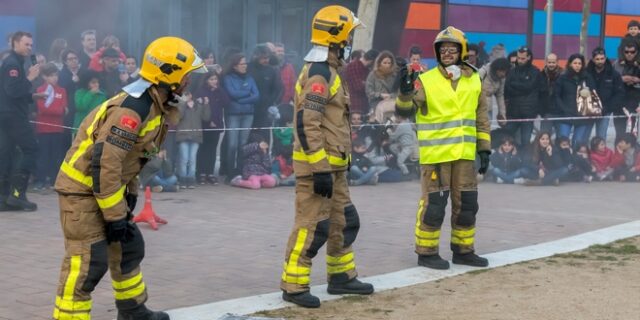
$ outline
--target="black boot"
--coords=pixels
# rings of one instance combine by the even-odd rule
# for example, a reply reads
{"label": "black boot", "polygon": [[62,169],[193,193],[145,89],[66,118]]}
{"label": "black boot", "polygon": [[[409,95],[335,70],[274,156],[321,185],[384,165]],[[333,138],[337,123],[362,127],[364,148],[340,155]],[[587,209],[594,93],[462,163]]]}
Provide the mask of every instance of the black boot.
{"label": "black boot", "polygon": [[6,202],[7,205],[15,207],[19,210],[28,211],[33,211],[37,210],[37,204],[29,201],[26,196],[26,192],[28,184],[29,175],[25,174],[17,174],[12,177],[11,182],[12,188],[11,193],[7,199]]}
{"label": "black boot", "polygon": [[433,269],[442,270],[450,269],[449,268],[450,266],[448,261],[443,259],[438,255],[440,254],[437,254],[433,255],[419,255],[418,260],[418,265],[421,266]]}
{"label": "black boot", "polygon": [[146,308],[145,304],[141,304],[132,309],[126,310],[118,310],[117,320],[171,320],[168,314],[164,312],[160,311],[152,311]]}
{"label": "black boot", "polygon": [[19,209],[15,207],[11,206],[6,203],[6,199],[7,199],[10,193],[10,182],[8,178],[3,176],[4,177],[0,177],[0,212],[5,211],[18,211]]}
{"label": "black boot", "polygon": [[476,267],[488,267],[488,260],[475,254],[475,253],[471,252],[472,253],[462,254],[453,253],[452,263],[457,264],[466,265]]}
{"label": "black boot", "polygon": [[316,308],[320,307],[320,302],[319,298],[313,295],[308,291],[303,292],[299,293],[288,293],[285,291],[283,291],[282,298],[285,301],[290,302],[303,307],[308,308]]}
{"label": "black boot", "polygon": [[327,292],[330,294],[355,294],[368,295],[373,293],[374,289],[373,285],[359,281],[356,277],[346,282],[332,282],[330,281],[327,288]]}

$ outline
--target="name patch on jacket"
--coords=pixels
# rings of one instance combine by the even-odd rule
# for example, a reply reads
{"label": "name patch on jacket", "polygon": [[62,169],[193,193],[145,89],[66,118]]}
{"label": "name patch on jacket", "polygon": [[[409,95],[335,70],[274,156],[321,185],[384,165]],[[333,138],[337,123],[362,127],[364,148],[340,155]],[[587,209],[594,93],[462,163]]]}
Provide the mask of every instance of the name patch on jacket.
{"label": "name patch on jacket", "polygon": [[120,124],[124,127],[134,130],[136,129],[138,125],[138,121],[134,118],[129,116],[123,115],[120,120]]}
{"label": "name patch on jacket", "polygon": [[135,134],[121,129],[115,126],[112,126],[110,132],[116,135],[132,141],[135,142],[137,141],[138,136]]}
{"label": "name patch on jacket", "polygon": [[308,109],[323,113],[324,113],[325,108],[324,106],[328,103],[328,99],[324,97],[312,94],[306,94],[305,99],[306,100],[303,106],[306,109]]}
{"label": "name patch on jacket", "polygon": [[111,144],[120,148],[126,151],[131,151],[133,147],[133,144],[130,143],[117,138],[113,136],[107,136],[106,141]]}

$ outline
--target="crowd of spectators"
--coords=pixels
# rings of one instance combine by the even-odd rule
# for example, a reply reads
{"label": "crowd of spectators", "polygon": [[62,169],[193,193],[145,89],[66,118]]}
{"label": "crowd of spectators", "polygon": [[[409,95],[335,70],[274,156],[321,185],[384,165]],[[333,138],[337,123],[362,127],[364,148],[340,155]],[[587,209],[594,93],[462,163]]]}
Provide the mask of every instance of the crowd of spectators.
{"label": "crowd of spectators", "polygon": [[[507,55],[503,45],[497,44],[487,54],[483,43],[469,45],[468,63],[478,69],[484,97],[493,108],[490,115],[494,123],[491,169],[484,179],[500,183],[556,185],[563,181],[640,181],[640,149],[637,142],[637,114],[640,110],[640,23],[631,20],[628,33],[622,40],[614,63],[601,47],[594,49],[589,60],[577,53],[568,57],[565,68],[559,66],[557,54],[547,54],[542,71],[533,65],[533,52],[526,45]],[[264,43],[256,46],[249,56],[235,48],[225,48],[219,62],[212,49],[202,48],[200,52],[209,71],[205,74],[194,75],[191,86],[180,100],[180,121],[171,131],[162,151],[145,168],[140,176],[143,186],[150,186],[156,192],[192,189],[199,185],[226,183],[238,187],[254,189],[295,185],[292,164],[292,116],[297,74],[291,62],[285,59],[285,45]],[[121,50],[119,39],[111,35],[104,37],[99,48],[95,30],[82,31],[80,50],[69,49],[65,39],[54,39],[47,58],[40,53],[36,57],[41,67],[41,77],[33,83],[37,93],[48,95],[33,106],[33,118],[40,147],[40,157],[32,188],[36,190],[50,188],[77,127],[89,112],[139,78],[138,61]],[[340,74],[350,93],[350,119],[352,126],[352,158],[349,184],[357,185],[404,181],[419,178],[418,147],[413,120],[394,115],[399,82],[399,67],[406,65],[414,72],[423,73],[431,66],[423,65],[422,48],[415,46],[404,56],[396,56],[391,51],[355,50]],[[578,113],[576,103],[583,90],[598,96],[603,106],[603,117],[589,118]],[[608,134],[610,115],[614,116],[615,137]]]}

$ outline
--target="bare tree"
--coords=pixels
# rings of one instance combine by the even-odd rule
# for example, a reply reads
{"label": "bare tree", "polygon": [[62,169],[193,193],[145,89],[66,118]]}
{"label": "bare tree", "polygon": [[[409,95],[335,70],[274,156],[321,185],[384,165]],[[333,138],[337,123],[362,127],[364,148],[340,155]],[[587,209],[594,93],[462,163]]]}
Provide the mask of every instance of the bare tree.
{"label": "bare tree", "polygon": [[580,35],[580,54],[584,55],[587,51],[588,37],[588,23],[590,18],[590,14],[591,0],[583,0],[583,4],[582,19]]}

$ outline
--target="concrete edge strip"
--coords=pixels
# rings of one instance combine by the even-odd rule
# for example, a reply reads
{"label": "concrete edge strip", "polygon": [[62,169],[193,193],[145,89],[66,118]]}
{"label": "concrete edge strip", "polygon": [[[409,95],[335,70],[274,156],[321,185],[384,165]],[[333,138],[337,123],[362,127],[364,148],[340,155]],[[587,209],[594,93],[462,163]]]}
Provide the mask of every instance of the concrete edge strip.
{"label": "concrete edge strip", "polygon": [[[630,237],[640,235],[640,220],[601,229],[549,242],[483,255],[490,260],[490,269],[512,264],[551,256],[557,254],[581,250],[595,244],[603,244]],[[173,320],[212,320],[217,319],[228,313],[233,314],[249,314],[264,310],[273,310],[294,305],[282,301],[280,292],[264,294],[170,310],[168,312]],[[416,267],[389,273],[368,277],[361,279],[373,284],[377,292],[424,283],[454,276],[478,269],[470,267],[452,264],[451,270],[439,271],[420,267]],[[323,301],[335,300],[343,297],[338,295],[330,295],[326,293],[326,284],[311,287],[311,292]]]}

